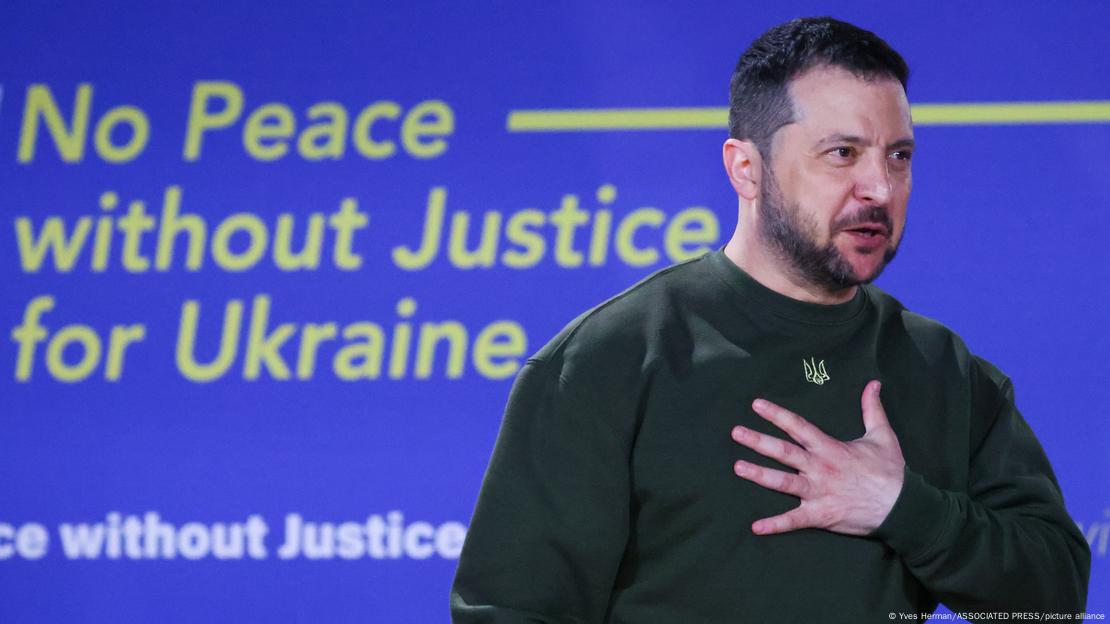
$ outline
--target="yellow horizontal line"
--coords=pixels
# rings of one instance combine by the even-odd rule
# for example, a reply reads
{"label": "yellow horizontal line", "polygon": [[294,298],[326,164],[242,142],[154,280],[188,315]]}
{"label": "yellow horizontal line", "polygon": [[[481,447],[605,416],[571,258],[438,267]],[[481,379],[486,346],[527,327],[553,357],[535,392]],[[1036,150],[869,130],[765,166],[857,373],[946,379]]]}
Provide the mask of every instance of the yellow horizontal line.
{"label": "yellow horizontal line", "polygon": [[[658,130],[727,129],[728,108],[722,107],[685,107],[678,108],[549,109],[511,110],[505,123],[509,132],[568,132]],[[915,125],[921,126],[944,125],[1017,124],[1092,123],[1110,122],[1110,101],[1076,101],[1072,102],[1015,102],[993,103],[920,104],[911,107]]]}
{"label": "yellow horizontal line", "polygon": [[920,104],[911,107],[915,125],[1001,124],[1085,123],[1110,122],[1110,101],[1074,101],[1070,102],[1017,102],[995,103],[939,104]]}
{"label": "yellow horizontal line", "polygon": [[718,129],[727,127],[728,108],[702,107],[698,108],[629,108],[595,109],[533,110],[520,110],[510,111],[507,121],[507,129],[512,132],[630,130],[705,129]]}

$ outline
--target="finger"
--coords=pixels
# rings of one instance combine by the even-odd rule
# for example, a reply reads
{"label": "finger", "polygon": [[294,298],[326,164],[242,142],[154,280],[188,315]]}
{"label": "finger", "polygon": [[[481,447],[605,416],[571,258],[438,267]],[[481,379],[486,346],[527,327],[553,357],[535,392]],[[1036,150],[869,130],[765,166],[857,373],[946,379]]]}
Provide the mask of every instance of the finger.
{"label": "finger", "polygon": [[861,403],[863,422],[866,432],[870,433],[874,430],[882,428],[889,428],[890,426],[883,407],[881,401],[880,393],[881,389],[881,383],[877,380],[872,380],[865,387],[861,397]]}
{"label": "finger", "polygon": [[741,477],[769,489],[802,498],[808,493],[808,481],[800,475],[759,466],[739,459],[734,465],[734,472]]}
{"label": "finger", "polygon": [[793,412],[764,399],[756,399],[753,403],[753,410],[762,417],[776,425],[805,448],[811,450],[833,440],[817,427],[802,417]]}
{"label": "finger", "polygon": [[809,519],[808,515],[800,506],[783,514],[755,521],[752,525],[752,531],[758,535],[766,535],[783,533],[817,526]]}
{"label": "finger", "polygon": [[788,441],[772,436],[760,433],[745,427],[737,426],[732,429],[732,438],[737,442],[763,455],[799,470],[803,469],[808,459],[808,453],[798,446]]}

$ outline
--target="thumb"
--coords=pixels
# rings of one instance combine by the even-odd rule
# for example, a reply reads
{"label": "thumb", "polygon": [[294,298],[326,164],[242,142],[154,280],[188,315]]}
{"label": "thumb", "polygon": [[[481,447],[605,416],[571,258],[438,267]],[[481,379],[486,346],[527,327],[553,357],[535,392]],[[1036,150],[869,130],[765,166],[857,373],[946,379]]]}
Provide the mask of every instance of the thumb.
{"label": "thumb", "polygon": [[872,380],[865,387],[861,397],[862,417],[866,433],[869,433],[878,428],[889,428],[889,423],[882,405],[880,397],[881,383],[877,380]]}

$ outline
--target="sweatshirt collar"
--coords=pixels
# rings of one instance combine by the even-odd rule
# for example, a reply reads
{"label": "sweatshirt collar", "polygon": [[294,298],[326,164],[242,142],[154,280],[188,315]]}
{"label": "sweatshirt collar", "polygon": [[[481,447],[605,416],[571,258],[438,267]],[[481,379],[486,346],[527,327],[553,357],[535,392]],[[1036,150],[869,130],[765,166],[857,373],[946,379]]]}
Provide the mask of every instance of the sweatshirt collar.
{"label": "sweatshirt collar", "polygon": [[820,325],[834,325],[848,322],[857,317],[864,308],[867,299],[866,290],[860,286],[851,300],[840,304],[820,304],[801,301],[788,297],[768,288],[749,275],[726,256],[723,247],[709,254],[709,260],[718,274],[736,293],[750,304],[753,300],[773,315],[789,320]]}

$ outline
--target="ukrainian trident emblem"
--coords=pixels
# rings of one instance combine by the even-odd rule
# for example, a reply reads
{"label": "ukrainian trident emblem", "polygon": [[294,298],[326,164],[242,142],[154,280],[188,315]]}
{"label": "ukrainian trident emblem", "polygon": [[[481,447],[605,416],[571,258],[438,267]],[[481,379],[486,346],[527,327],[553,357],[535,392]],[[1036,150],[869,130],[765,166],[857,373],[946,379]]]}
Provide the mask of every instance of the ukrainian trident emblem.
{"label": "ukrainian trident emblem", "polygon": [[825,368],[825,361],[816,362],[815,358],[811,358],[809,362],[803,359],[803,362],[806,382],[811,382],[817,385],[822,385],[830,379]]}

